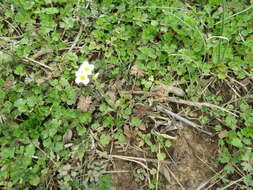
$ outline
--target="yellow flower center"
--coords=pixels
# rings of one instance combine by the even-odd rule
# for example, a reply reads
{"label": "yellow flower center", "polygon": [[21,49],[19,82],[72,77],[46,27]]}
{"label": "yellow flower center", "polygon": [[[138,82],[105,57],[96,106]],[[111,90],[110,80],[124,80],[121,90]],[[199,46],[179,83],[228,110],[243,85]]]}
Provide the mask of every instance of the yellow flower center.
{"label": "yellow flower center", "polygon": [[87,72],[91,70],[87,67],[84,67],[84,70]]}
{"label": "yellow flower center", "polygon": [[84,76],[80,76],[80,80],[85,80],[86,78],[86,76],[82,75]]}

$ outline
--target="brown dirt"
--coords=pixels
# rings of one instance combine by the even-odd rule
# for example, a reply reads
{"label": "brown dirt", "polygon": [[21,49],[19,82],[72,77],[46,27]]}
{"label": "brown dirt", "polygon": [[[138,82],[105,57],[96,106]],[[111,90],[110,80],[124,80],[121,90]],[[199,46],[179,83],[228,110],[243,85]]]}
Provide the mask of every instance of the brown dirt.
{"label": "brown dirt", "polygon": [[[168,153],[172,156],[176,163],[176,165],[172,164],[168,166],[175,176],[179,182],[183,185],[186,190],[195,190],[202,184],[211,178],[214,174],[216,170],[216,166],[213,164],[215,160],[217,149],[217,142],[205,135],[199,133],[195,131],[189,126],[184,126],[179,132],[178,139],[174,141],[172,147],[167,149]],[[140,189],[140,185],[135,182],[131,171],[127,173],[122,173],[112,174],[113,186],[115,190],[136,190]],[[113,160],[113,170],[126,170],[133,171],[137,167],[133,163],[122,160]],[[168,182],[161,174],[160,181],[163,187],[161,189],[172,190],[180,190],[182,189],[173,179],[174,183]],[[136,156],[136,153],[128,151],[123,155]],[[167,161],[170,161],[169,157]]]}
{"label": "brown dirt", "polygon": [[[180,137],[174,142],[173,146],[170,150],[173,156],[176,161],[176,166],[170,167],[172,171],[179,181],[184,187],[185,189],[190,190],[195,190],[202,184],[208,180],[214,175],[216,168],[213,163],[214,163],[216,157],[217,147],[217,143],[212,139],[205,135],[197,133],[187,126],[183,126],[185,127],[182,129]],[[180,190],[181,188],[177,185],[166,184],[167,190]]]}
{"label": "brown dirt", "polygon": [[[120,173],[112,174],[112,178],[113,186],[115,190],[138,190],[137,185],[134,181],[133,176],[131,172],[127,172],[125,173]],[[115,161],[114,162],[114,170],[118,171],[122,170],[126,170],[133,171],[133,169],[131,165],[128,164],[130,163],[122,160],[117,160]]]}

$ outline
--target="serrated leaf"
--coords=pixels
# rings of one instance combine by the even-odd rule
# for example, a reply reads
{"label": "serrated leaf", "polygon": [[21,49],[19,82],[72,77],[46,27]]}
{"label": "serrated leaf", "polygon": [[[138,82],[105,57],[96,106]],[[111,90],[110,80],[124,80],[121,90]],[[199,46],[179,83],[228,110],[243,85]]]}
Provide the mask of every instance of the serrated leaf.
{"label": "serrated leaf", "polygon": [[92,118],[92,117],[91,113],[87,112],[83,113],[82,112],[79,118],[79,121],[82,123],[87,124],[91,122]]}
{"label": "serrated leaf", "polygon": [[109,144],[111,140],[111,136],[103,134],[100,136],[100,143],[104,146]]}
{"label": "serrated leaf", "polygon": [[136,127],[140,126],[142,122],[139,118],[135,117],[133,117],[131,121],[131,125]]}
{"label": "serrated leaf", "polygon": [[240,148],[244,147],[243,146],[243,145],[240,139],[238,138],[233,138],[230,143],[234,146]]}

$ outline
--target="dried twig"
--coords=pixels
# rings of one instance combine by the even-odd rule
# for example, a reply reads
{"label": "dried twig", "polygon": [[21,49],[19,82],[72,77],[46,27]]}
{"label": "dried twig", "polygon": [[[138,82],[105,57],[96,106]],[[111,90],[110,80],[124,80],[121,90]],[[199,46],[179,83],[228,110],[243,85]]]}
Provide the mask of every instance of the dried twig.
{"label": "dried twig", "polygon": [[24,60],[23,61],[27,63],[32,62],[38,65],[48,69],[51,71],[52,71],[54,70],[50,67],[37,61],[27,57],[22,59]]}
{"label": "dried twig", "polygon": [[108,157],[115,158],[128,161],[134,162],[140,165],[144,168],[148,170],[151,170],[146,166],[148,165],[146,165],[140,161],[139,161],[135,159],[132,159],[131,157],[116,155],[111,155]]}
{"label": "dried twig", "polygon": [[196,190],[200,190],[206,186],[210,181],[212,179],[210,179],[206,181],[201,183],[197,188]]}
{"label": "dried twig", "polygon": [[186,190],[184,187],[175,175],[170,169],[168,166],[166,166],[162,165],[169,171],[170,174],[175,180],[178,184],[182,190]]}
{"label": "dried twig", "polygon": [[229,104],[244,100],[247,101],[245,100],[252,99],[253,101],[253,95],[244,95],[246,96],[235,99],[231,100],[228,102],[222,105],[224,106],[229,105]]}
{"label": "dried twig", "polygon": [[170,97],[165,98],[169,101],[181,104],[183,104],[191,106],[200,107],[198,108],[205,106],[211,108],[215,108],[231,114],[235,116],[235,117],[239,117],[237,115],[230,111],[224,108],[214,104],[203,102],[197,102],[189,101],[177,98],[171,97]]}
{"label": "dried twig", "polygon": [[112,170],[114,171],[105,171],[101,172],[104,174],[108,174],[121,173],[127,173],[131,171],[127,170],[116,170],[118,171],[114,170],[116,171]]}
{"label": "dried twig", "polygon": [[159,111],[175,118],[183,122],[184,123],[189,125],[194,128],[198,131],[206,134],[213,137],[214,135],[213,133],[206,131],[202,129],[203,127],[197,124],[196,124],[189,120],[179,115],[160,106],[158,106],[156,107],[158,111]]}
{"label": "dried twig", "polygon": [[[151,162],[156,163],[159,161],[156,159],[147,158],[135,157],[128,156],[114,155],[109,155],[109,158],[122,158],[122,157],[124,158],[136,160],[146,162]],[[171,162],[169,161],[163,160],[159,162],[166,164],[171,164]]]}
{"label": "dried twig", "polygon": [[220,190],[224,190],[229,188],[231,186],[243,180],[244,177],[242,177],[237,180],[233,181],[226,186],[220,189]]}
{"label": "dried twig", "polygon": [[[208,179],[209,182],[214,178],[217,178],[217,180],[213,182],[206,188],[205,189],[205,190],[209,190],[210,189],[216,184],[223,179],[225,175],[223,175],[218,178],[218,177],[224,170],[223,168],[222,170],[215,174],[215,175]],[[200,189],[198,187],[199,190],[204,187],[208,184],[208,183],[204,186],[202,184]]]}
{"label": "dried twig", "polygon": [[[175,103],[183,104],[191,106],[194,106],[200,108],[204,106],[214,109],[215,108],[231,114],[235,116],[235,117],[239,117],[237,115],[230,111],[224,108],[214,104],[203,102],[197,102],[189,101],[173,97],[167,97],[164,99]],[[120,93],[127,94],[143,95],[143,94],[149,95],[151,96],[155,94],[153,93],[142,91],[120,91]]]}
{"label": "dried twig", "polygon": [[[159,176],[160,168],[161,164],[159,159],[158,161],[157,166],[156,180],[156,186],[155,190],[158,190]],[[160,155],[160,142],[159,145],[159,152],[158,152]]]}
{"label": "dried twig", "polygon": [[53,50],[51,49],[46,49],[39,51],[32,56],[33,59],[36,59],[44,55],[49,53],[53,53]]}

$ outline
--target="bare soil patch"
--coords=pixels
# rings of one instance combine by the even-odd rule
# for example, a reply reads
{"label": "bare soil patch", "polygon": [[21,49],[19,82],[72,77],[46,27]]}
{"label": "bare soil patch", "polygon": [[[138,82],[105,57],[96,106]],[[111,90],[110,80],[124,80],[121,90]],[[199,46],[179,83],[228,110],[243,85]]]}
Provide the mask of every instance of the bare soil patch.
{"label": "bare soil patch", "polygon": [[[164,178],[163,172],[160,172],[159,180],[162,185],[163,189],[170,190],[181,190],[183,186],[183,188],[187,190],[195,190],[199,187],[204,184],[208,185],[210,179],[217,171],[217,167],[215,163],[215,159],[217,154],[217,142],[212,138],[204,134],[200,134],[188,126],[184,126],[178,131],[177,140],[173,141],[173,146],[167,149],[167,155],[169,155],[166,161],[172,162],[169,164],[161,164],[164,166],[163,169],[169,168],[170,171],[166,171],[171,175]],[[134,181],[133,171],[142,166],[133,162],[122,160],[117,160],[117,159],[113,161],[113,167],[114,171],[119,171],[126,170],[130,172],[125,172],[112,174],[113,187],[117,190],[136,190],[143,186],[143,183],[141,184]],[[153,155],[146,155],[139,152],[133,151],[132,149],[121,154],[123,156],[147,157],[151,157]],[[154,163],[147,163],[147,167],[153,167],[158,165]],[[167,180],[169,176],[170,180]],[[115,153],[119,155],[120,153]],[[180,187],[179,182],[181,185]]]}
{"label": "bare soil patch", "polygon": [[[182,129],[180,137],[175,141],[171,150],[170,150],[175,160],[176,166],[170,167],[175,176],[185,189],[190,190],[195,190],[203,184],[207,182],[214,174],[216,171],[215,160],[217,153],[217,143],[212,139],[204,134],[200,134],[196,132],[189,127],[185,125],[183,129]],[[167,184],[167,189],[174,190],[178,190],[182,188],[176,184]]]}

